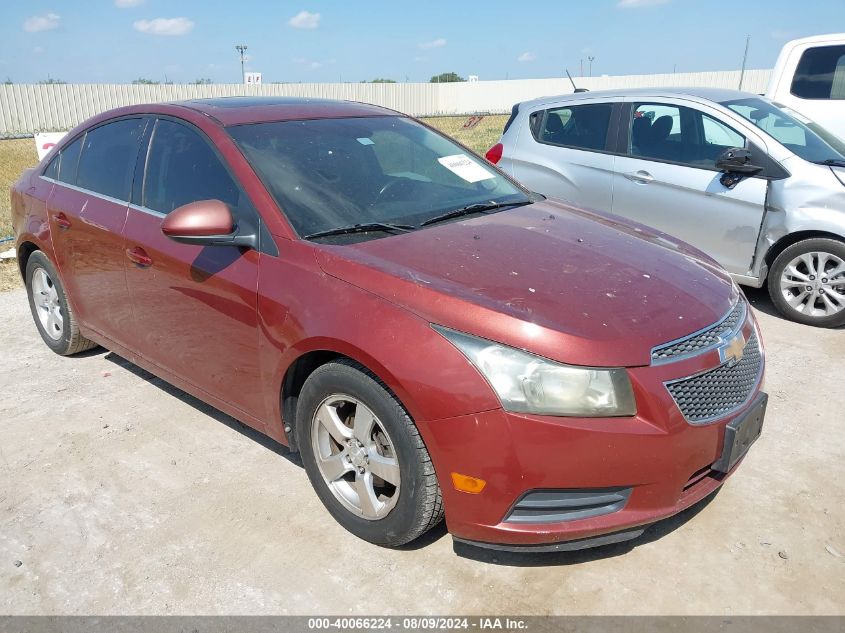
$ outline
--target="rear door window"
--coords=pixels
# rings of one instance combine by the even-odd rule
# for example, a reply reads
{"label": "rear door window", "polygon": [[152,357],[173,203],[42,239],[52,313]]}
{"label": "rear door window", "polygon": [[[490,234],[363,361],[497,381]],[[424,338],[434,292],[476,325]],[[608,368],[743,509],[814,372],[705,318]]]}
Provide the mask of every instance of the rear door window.
{"label": "rear door window", "polygon": [[585,150],[602,151],[606,148],[612,110],[612,103],[587,104],[558,107],[543,111],[541,121],[533,113],[531,120],[531,128],[536,140],[541,143]]}
{"label": "rear door window", "polygon": [[196,131],[185,125],[161,118],[157,123],[152,137],[146,169],[143,196],[143,205],[150,209],[166,214],[183,205],[200,200],[219,200],[234,208],[238,205],[240,190],[217,155],[206,140]]}
{"label": "rear door window", "polygon": [[791,94],[800,98],[825,100],[830,99],[845,100],[845,44],[834,46],[823,46],[811,48],[805,51],[800,58],[791,86]]}
{"label": "rear door window", "polygon": [[120,120],[97,127],[87,132],[78,169],[77,186],[119,200],[128,201],[130,189],[139,147],[139,140],[143,132],[145,120],[139,118]]}
{"label": "rear door window", "polygon": [[58,180],[68,184],[75,185],[77,177],[77,168],[84,138],[84,134],[61,150],[58,174]]}

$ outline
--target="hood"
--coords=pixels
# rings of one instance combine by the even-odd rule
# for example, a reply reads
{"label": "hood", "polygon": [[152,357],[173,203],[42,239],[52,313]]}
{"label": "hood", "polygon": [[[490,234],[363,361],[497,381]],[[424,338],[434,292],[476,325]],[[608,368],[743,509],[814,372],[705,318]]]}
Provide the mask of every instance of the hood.
{"label": "hood", "polygon": [[601,366],[625,366],[648,365],[652,348],[710,325],[728,312],[738,293],[727,273],[699,252],[647,227],[623,222],[620,218],[579,209],[549,200],[539,203],[381,239],[349,245],[318,245],[316,258],[325,272],[403,307],[430,322],[523,349],[567,364]]}

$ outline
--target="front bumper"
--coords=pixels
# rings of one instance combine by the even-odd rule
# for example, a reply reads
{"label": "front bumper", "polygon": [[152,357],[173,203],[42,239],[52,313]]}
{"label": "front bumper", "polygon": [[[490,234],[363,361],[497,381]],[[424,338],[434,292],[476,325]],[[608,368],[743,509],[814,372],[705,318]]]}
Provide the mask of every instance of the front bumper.
{"label": "front bumper", "polygon": [[[558,551],[585,548],[638,537],[645,526],[678,513],[712,494],[737,467],[725,474],[711,468],[722,456],[726,425],[751,410],[760,392],[764,368],[750,398],[741,407],[722,418],[705,424],[690,424],[683,416],[664,383],[710,369],[720,364],[717,351],[669,364],[629,369],[638,405],[637,416],[621,418],[568,418],[509,413],[500,409],[420,424],[441,483],[447,525],[455,540],[501,549]],[[602,491],[621,490],[627,497],[623,504],[605,513],[557,521],[514,520],[511,514],[527,493],[539,491]],[[485,480],[487,486],[477,495],[456,490],[449,479],[452,471]],[[748,337],[754,323],[746,323]]]}

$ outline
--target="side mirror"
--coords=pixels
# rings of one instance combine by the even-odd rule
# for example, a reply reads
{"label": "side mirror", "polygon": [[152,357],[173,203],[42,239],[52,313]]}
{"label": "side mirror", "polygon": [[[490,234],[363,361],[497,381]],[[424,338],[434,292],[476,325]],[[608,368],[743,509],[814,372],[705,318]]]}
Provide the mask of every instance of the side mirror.
{"label": "side mirror", "polygon": [[750,162],[752,157],[751,152],[743,148],[729,148],[723,152],[717,159],[715,164],[716,168],[723,172],[720,181],[722,185],[729,189],[733,188],[745,177],[755,175],[763,170],[761,166],[754,165]]}
{"label": "side mirror", "polygon": [[174,210],[165,217],[161,225],[162,234],[177,242],[205,246],[230,246],[258,248],[257,234],[249,231],[239,231],[228,205],[218,200],[201,200],[184,205]]}
{"label": "side mirror", "polygon": [[723,172],[730,174],[739,174],[747,176],[755,175],[764,169],[759,166],[751,164],[752,155],[750,151],[743,148],[729,148],[723,152],[717,159],[715,164],[716,168]]}

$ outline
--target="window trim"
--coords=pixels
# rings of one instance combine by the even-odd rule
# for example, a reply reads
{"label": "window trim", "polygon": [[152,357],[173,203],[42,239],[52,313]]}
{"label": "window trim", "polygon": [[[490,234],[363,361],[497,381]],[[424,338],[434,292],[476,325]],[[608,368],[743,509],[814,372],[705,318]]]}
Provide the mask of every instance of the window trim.
{"label": "window trim", "polygon": [[95,191],[74,185],[45,176],[41,175],[40,178],[46,181],[87,195],[93,197],[112,203],[126,207],[129,206],[133,206],[128,201],[117,199]]}
{"label": "window trim", "polygon": [[[616,144],[613,139],[616,133],[615,122],[618,126],[618,120],[615,120],[615,115],[621,102],[613,100],[600,100],[594,101],[586,100],[568,103],[546,104],[542,107],[529,113],[526,118],[527,126],[532,137],[537,144],[586,152],[613,155],[618,155]],[[603,149],[588,148],[543,141],[530,124],[530,117],[535,114],[542,113],[542,121],[539,127],[542,130],[549,112],[555,109],[573,108],[585,105],[609,105],[611,110]]]}

